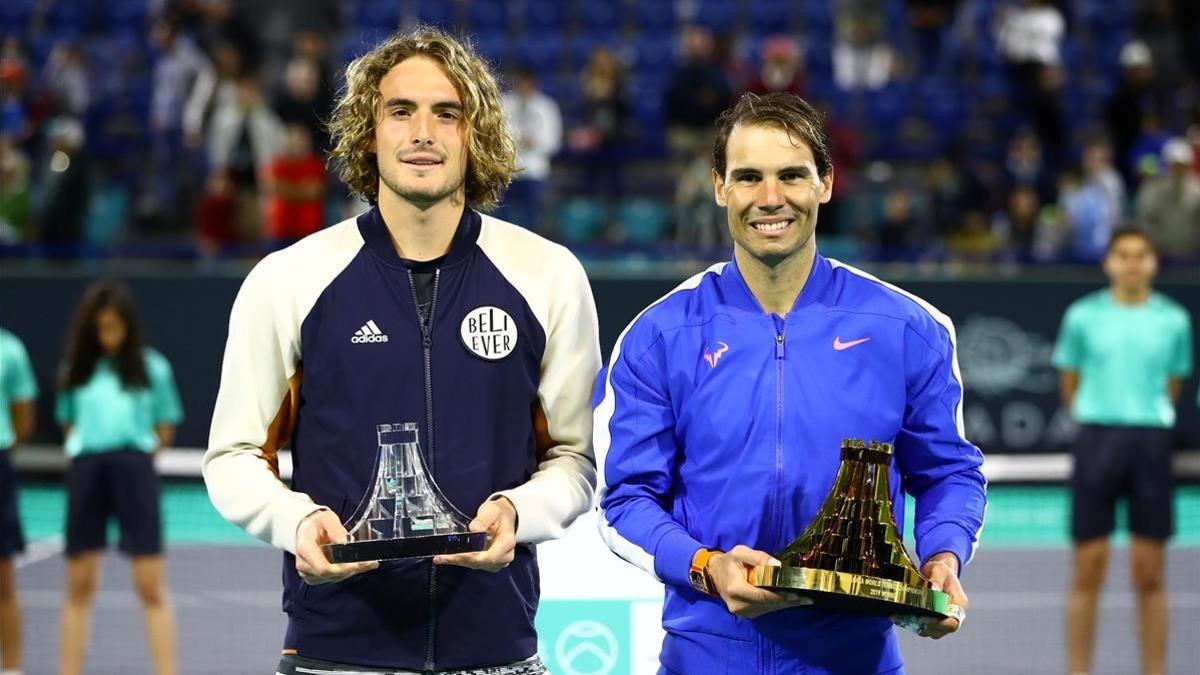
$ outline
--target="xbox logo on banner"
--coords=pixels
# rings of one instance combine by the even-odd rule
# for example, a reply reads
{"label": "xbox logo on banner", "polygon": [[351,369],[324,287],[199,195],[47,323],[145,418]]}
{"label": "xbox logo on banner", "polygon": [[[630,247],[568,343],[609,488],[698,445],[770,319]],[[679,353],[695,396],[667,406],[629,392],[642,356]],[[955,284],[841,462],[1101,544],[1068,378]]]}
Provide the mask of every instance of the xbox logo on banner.
{"label": "xbox logo on banner", "polygon": [[559,670],[565,675],[608,675],[613,672],[620,650],[616,637],[610,629],[603,624],[593,620],[581,620],[571,624],[560,633],[555,643],[555,658]]}
{"label": "xbox logo on banner", "polygon": [[548,670],[556,675],[631,675],[631,602],[624,600],[543,600],[539,606],[536,618],[540,655]]}

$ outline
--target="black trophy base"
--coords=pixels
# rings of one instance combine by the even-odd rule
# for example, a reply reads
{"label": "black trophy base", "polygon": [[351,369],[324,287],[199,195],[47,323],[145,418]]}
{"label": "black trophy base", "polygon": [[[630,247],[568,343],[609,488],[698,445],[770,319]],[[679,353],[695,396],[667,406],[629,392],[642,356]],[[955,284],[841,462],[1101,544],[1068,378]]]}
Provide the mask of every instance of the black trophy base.
{"label": "black trophy base", "polygon": [[470,532],[403,538],[363,541],[325,545],[323,548],[328,559],[334,563],[342,563],[428,557],[440,555],[482,551],[487,547],[487,536],[485,532]]}

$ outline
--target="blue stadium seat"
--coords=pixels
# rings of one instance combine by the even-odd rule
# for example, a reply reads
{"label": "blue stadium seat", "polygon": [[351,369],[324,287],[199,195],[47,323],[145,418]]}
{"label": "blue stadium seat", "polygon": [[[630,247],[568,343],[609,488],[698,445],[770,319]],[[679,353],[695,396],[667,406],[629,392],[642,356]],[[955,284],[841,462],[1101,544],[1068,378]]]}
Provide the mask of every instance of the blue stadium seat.
{"label": "blue stadium seat", "polygon": [[8,0],[0,4],[0,30],[5,34],[13,33],[20,35],[26,32],[28,22],[39,0]]}
{"label": "blue stadium seat", "polygon": [[568,43],[567,49],[569,53],[570,67],[574,72],[580,72],[588,63],[593,52],[600,47],[607,47],[611,52],[617,48],[618,40],[614,37],[602,34],[581,33]]}
{"label": "blue stadium seat", "polygon": [[107,32],[127,32],[143,30],[146,25],[148,9],[148,0],[111,0],[101,5],[103,22]]}
{"label": "blue stadium seat", "polygon": [[514,44],[514,56],[525,66],[529,67],[543,77],[552,74],[559,67],[563,54],[563,47],[562,38],[556,33],[528,34]]}
{"label": "blue stadium seat", "polygon": [[393,29],[399,25],[400,19],[400,2],[396,0],[359,0],[355,16],[355,23],[362,29]]}
{"label": "blue stadium seat", "polygon": [[804,24],[805,32],[809,35],[817,34],[829,37],[833,35],[833,15],[829,2],[810,2],[804,4]]}
{"label": "blue stadium seat", "polygon": [[631,66],[638,74],[653,75],[660,75],[670,72],[675,62],[675,55],[674,51],[675,43],[674,39],[665,39],[661,36],[649,35],[640,35],[635,39],[633,52],[634,60]]}
{"label": "blue stadium seat", "polygon": [[91,3],[85,3],[72,0],[60,0],[51,4],[46,15],[47,23],[51,30],[60,33],[82,34],[87,27],[90,17]]}
{"label": "blue stadium seat", "polygon": [[470,4],[470,28],[477,33],[504,33],[508,30],[510,15],[510,7],[507,0],[473,0]]}
{"label": "blue stadium seat", "polygon": [[580,18],[580,27],[583,32],[595,35],[615,36],[620,29],[622,4],[614,2],[584,2],[579,6]]}
{"label": "blue stadium seat", "polygon": [[708,28],[717,34],[724,34],[733,30],[736,18],[736,4],[725,0],[699,0],[696,6],[696,14],[693,18],[693,22]]}
{"label": "blue stadium seat", "polygon": [[454,30],[456,26],[456,4],[444,0],[416,0],[416,17],[419,22],[436,26],[445,30]]}
{"label": "blue stadium seat", "polygon": [[509,41],[503,33],[493,32],[477,32],[473,38],[473,43],[477,52],[495,66],[505,67],[509,58]]}
{"label": "blue stadium seat", "polygon": [[775,0],[754,0],[749,6],[749,20],[751,31],[756,34],[765,35],[788,33],[794,33],[797,6],[792,3]]}
{"label": "blue stadium seat", "polygon": [[640,33],[654,35],[660,37],[667,35],[673,35],[676,26],[677,20],[674,4],[671,0],[642,0],[634,4],[635,10],[635,20]]}
{"label": "blue stadium seat", "polygon": [[605,216],[605,208],[596,200],[581,198],[573,198],[566,201],[559,210],[558,228],[561,239],[566,244],[585,244],[595,239],[604,226]]}
{"label": "blue stadium seat", "polygon": [[656,200],[640,198],[635,198],[622,201],[618,208],[617,220],[622,224],[627,242],[631,244],[644,245],[652,245],[660,243],[665,237],[670,210],[666,204]]}
{"label": "blue stadium seat", "polygon": [[525,5],[524,18],[524,24],[526,32],[555,31],[563,31],[566,21],[566,11],[563,3],[550,0],[528,0]]}

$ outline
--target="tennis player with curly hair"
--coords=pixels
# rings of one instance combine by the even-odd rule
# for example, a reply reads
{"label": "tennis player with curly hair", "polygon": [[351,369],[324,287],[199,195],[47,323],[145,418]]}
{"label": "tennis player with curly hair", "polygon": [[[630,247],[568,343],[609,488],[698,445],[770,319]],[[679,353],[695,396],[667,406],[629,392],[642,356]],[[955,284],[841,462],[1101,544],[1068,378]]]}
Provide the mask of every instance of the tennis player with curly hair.
{"label": "tennis player with curly hair", "polygon": [[[394,35],[348,66],[345,89],[330,121],[333,161],[343,181],[372,208],[263,259],[247,277],[234,304],[204,471],[210,497],[223,516],[285,552],[283,608],[289,618],[278,673],[542,673],[534,624],[539,592],[535,543],[557,537],[591,504],[596,474],[591,442],[590,388],[600,364],[595,304],[583,268],[567,249],[483,213],[497,204],[515,171],[515,147],[503,114],[496,79],[470,46],[429,27]],[[425,462],[448,500],[475,516],[470,528],[490,533],[486,551],[413,560],[332,564],[320,546],[342,540],[374,478],[377,424],[416,421]],[[290,487],[279,479],[276,452],[290,439],[294,468]]]}

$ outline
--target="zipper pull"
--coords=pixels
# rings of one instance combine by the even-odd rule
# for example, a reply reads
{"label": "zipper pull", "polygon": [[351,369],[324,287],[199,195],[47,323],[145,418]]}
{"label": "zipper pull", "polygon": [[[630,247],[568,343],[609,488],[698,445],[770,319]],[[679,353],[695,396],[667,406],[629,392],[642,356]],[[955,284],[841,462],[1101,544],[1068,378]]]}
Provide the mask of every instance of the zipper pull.
{"label": "zipper pull", "polygon": [[785,356],[785,348],[784,335],[781,333],[777,333],[776,338],[776,344],[775,355],[777,359],[783,359]]}

